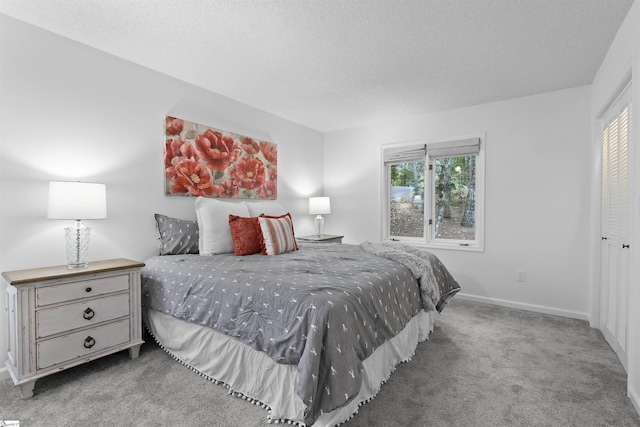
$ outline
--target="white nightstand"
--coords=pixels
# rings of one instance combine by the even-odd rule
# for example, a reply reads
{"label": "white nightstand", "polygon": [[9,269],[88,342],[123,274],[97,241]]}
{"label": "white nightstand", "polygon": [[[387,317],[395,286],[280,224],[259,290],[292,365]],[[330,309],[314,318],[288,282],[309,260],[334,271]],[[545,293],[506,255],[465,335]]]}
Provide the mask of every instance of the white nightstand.
{"label": "white nightstand", "polygon": [[87,268],[71,269],[61,266],[13,271],[1,273],[7,282],[8,358],[6,365],[15,385],[20,385],[23,399],[32,397],[36,380],[47,375],[126,349],[132,359],[138,357],[142,338],[140,299],[140,270],[145,264],[125,259],[114,259],[90,263]]}
{"label": "white nightstand", "polygon": [[309,235],[311,236],[307,236],[297,237],[297,239],[307,241],[321,243],[326,243],[333,242],[342,243],[342,240],[344,236],[338,235],[321,235],[323,236]]}

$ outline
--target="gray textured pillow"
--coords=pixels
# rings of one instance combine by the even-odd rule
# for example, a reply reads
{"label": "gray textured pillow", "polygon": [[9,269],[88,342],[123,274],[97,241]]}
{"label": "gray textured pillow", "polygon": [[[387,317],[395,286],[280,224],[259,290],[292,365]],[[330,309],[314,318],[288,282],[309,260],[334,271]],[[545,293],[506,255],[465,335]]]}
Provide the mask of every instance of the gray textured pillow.
{"label": "gray textured pillow", "polygon": [[155,214],[158,236],[158,246],[160,255],[199,254],[199,230],[197,221],[178,219],[159,214]]}

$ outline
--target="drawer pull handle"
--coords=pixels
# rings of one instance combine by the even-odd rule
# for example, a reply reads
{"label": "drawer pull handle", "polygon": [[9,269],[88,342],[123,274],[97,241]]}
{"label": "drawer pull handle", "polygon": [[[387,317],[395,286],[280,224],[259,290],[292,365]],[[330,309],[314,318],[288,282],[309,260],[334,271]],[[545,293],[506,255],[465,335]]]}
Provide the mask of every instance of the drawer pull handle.
{"label": "drawer pull handle", "polygon": [[88,336],[84,341],[84,347],[88,349],[92,348],[95,344],[95,339],[94,339],[90,336]]}
{"label": "drawer pull handle", "polygon": [[90,287],[88,287],[84,290],[88,293],[92,291],[92,288]]}
{"label": "drawer pull handle", "polygon": [[89,320],[90,320],[95,316],[95,312],[90,308],[87,308],[83,313],[83,315],[84,319]]}

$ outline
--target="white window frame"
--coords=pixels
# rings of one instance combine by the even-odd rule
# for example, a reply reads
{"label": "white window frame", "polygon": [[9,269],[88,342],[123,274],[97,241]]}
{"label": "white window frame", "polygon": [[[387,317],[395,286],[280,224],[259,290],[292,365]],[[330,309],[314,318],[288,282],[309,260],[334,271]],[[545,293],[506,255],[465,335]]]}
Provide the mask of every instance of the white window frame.
{"label": "white window frame", "polygon": [[[416,141],[388,144],[381,146],[382,169],[382,210],[381,239],[397,241],[417,246],[433,249],[445,249],[467,251],[484,251],[485,174],[485,158],[486,140],[485,135],[471,135],[461,137],[442,139],[430,142],[422,141]],[[435,173],[433,166],[436,158],[465,156],[476,154],[476,183],[475,240],[461,240],[434,238],[435,218],[435,195],[433,189],[435,185]],[[391,236],[389,224],[390,220],[390,177],[391,165],[419,160],[414,153],[422,146],[424,149],[425,170],[424,231],[423,237]],[[413,151],[413,155],[404,158],[402,153],[407,153]],[[473,141],[477,141],[479,148],[473,148]]]}

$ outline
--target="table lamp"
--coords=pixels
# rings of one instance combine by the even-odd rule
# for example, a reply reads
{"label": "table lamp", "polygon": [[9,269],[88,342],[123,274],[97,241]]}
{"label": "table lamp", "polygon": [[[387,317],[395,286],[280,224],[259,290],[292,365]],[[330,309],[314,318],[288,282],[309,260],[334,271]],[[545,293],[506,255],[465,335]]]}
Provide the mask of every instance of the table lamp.
{"label": "table lamp", "polygon": [[315,233],[317,237],[323,236],[324,220],[322,214],[331,214],[330,201],[330,197],[309,197],[309,215],[317,215],[314,222],[315,226]]}
{"label": "table lamp", "polygon": [[49,188],[48,219],[71,219],[76,221],[65,229],[67,265],[69,269],[86,267],[88,264],[87,260],[91,228],[82,223],[82,219],[106,219],[106,186],[102,184],[78,182],[49,182]]}

